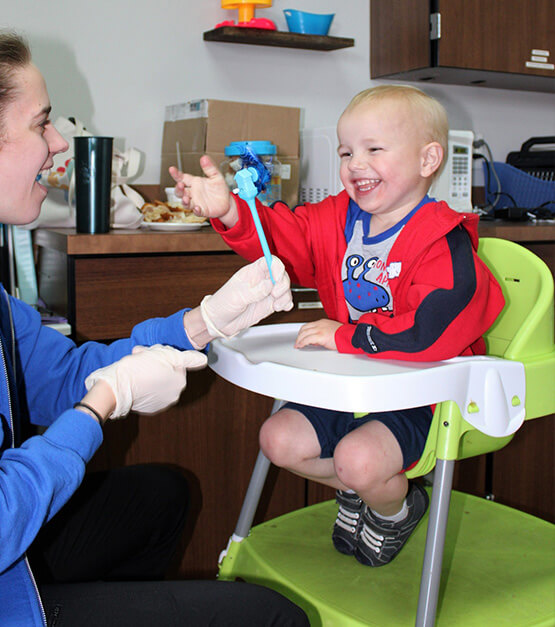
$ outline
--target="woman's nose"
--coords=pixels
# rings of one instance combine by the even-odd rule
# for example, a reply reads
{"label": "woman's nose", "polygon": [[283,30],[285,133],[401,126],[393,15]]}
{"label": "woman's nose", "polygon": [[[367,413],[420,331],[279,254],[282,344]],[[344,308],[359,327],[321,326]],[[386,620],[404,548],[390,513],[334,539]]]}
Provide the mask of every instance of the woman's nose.
{"label": "woman's nose", "polygon": [[50,133],[49,134],[48,141],[49,149],[52,154],[56,154],[65,152],[69,149],[69,144],[66,139],[62,136],[53,124],[51,124],[49,129]]}

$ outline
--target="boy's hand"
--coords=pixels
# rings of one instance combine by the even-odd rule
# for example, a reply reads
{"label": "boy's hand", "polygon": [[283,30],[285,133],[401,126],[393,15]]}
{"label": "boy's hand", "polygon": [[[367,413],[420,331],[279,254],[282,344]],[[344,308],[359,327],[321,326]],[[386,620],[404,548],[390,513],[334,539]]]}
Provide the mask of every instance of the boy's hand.
{"label": "boy's hand", "polygon": [[237,222],[238,216],[236,206],[223,176],[208,155],[203,155],[200,159],[200,164],[205,176],[196,176],[181,172],[173,166],[169,168],[169,173],[176,182],[175,192],[182,200],[183,205],[191,209],[195,215],[210,218],[219,218],[228,227],[232,226]]}
{"label": "boy's hand", "polygon": [[339,322],[327,319],[322,319],[317,321],[306,323],[300,329],[295,342],[295,348],[302,348],[306,346],[313,345],[322,346],[330,350],[337,350],[337,348],[334,337],[338,328],[342,326]]}

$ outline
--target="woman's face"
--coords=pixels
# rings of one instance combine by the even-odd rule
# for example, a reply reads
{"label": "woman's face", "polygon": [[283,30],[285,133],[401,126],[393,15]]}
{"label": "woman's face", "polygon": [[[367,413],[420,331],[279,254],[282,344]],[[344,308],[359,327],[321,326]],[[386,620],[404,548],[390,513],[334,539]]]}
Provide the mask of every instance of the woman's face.
{"label": "woman's face", "polygon": [[31,64],[16,71],[14,78],[15,87],[14,98],[6,107],[2,126],[4,130],[0,137],[0,222],[8,224],[27,224],[36,219],[48,190],[35,180],[40,173],[53,167],[53,155],[67,150],[68,145],[52,124],[49,118],[51,107],[44,79],[39,70]]}

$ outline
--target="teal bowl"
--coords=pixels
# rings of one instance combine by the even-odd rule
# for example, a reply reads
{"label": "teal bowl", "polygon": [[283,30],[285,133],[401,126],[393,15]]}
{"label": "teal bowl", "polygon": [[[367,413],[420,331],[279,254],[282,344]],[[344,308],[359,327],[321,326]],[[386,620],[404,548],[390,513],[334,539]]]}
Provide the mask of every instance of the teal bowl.
{"label": "teal bowl", "polygon": [[335,14],[317,14],[291,9],[285,9],[284,12],[289,32],[296,33],[325,36],[329,33],[330,26]]}

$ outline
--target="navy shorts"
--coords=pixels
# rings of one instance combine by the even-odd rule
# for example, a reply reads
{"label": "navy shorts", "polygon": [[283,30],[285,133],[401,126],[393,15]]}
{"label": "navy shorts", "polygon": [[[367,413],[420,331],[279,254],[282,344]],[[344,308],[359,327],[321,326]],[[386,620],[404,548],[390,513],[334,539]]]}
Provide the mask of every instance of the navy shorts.
{"label": "navy shorts", "polygon": [[399,443],[403,456],[403,469],[407,470],[417,462],[422,454],[431,424],[433,414],[430,406],[393,411],[370,413],[355,419],[353,413],[330,410],[308,406],[296,403],[286,403],[283,407],[296,410],[303,414],[313,426],[316,431],[321,448],[320,458],[329,458],[333,456],[336,445],[346,435],[363,424],[373,420],[377,420],[383,423],[393,434]]}

